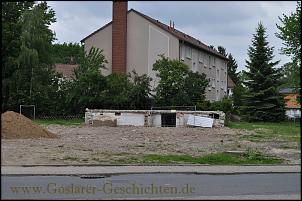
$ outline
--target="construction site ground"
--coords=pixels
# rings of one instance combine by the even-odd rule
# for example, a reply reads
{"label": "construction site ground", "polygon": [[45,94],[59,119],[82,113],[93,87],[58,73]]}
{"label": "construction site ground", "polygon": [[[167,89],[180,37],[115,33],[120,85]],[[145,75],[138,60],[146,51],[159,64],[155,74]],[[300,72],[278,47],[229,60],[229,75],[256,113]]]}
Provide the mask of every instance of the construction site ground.
{"label": "construction site ground", "polygon": [[300,144],[295,141],[273,140],[266,140],[258,142],[247,140],[248,136],[255,135],[255,130],[237,129],[232,129],[227,127],[219,128],[171,128],[167,127],[163,128],[149,127],[91,127],[83,125],[79,126],[44,125],[45,129],[57,135],[57,138],[19,139],[1,139],[1,165],[72,165],[83,164],[87,165],[124,164],[132,164],[131,157],[149,154],[164,155],[170,154],[175,155],[203,156],[212,153],[219,153],[229,151],[244,151],[251,149],[259,151],[270,156],[275,156],[286,160],[283,164],[301,164],[300,153]]}

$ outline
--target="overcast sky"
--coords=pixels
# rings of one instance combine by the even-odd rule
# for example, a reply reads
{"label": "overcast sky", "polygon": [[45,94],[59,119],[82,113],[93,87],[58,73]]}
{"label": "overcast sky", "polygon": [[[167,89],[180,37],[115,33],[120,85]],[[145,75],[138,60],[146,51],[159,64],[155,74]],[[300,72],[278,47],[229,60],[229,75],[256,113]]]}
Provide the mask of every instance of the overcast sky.
{"label": "overcast sky", "polygon": [[[135,1],[129,1],[128,6],[129,11],[132,8],[166,24],[171,20],[175,22],[175,28],[198,39],[208,45],[213,45],[216,47],[220,45],[226,48],[228,52],[232,53],[239,66],[239,70],[245,69],[245,61],[247,58],[247,50],[258,23],[261,21],[267,29],[268,38],[270,45],[275,47],[275,60],[281,60],[279,66],[291,60],[287,56],[281,55],[279,50],[282,46],[282,41],[274,36],[277,31],[276,23],[281,24],[277,17],[282,15],[283,13],[287,15],[295,11],[296,5],[296,1],[276,1],[248,2],[244,1],[240,2],[236,1],[198,1],[184,1],[168,2],[160,1],[156,2],[148,1],[143,2]],[[55,31],[57,40],[56,43],[71,42],[75,42],[79,43],[79,41],[94,31],[111,21],[112,17],[112,2],[82,1],[68,1],[64,2],[56,1],[49,1],[48,5],[55,10],[56,14],[57,22],[51,25],[51,29]]]}

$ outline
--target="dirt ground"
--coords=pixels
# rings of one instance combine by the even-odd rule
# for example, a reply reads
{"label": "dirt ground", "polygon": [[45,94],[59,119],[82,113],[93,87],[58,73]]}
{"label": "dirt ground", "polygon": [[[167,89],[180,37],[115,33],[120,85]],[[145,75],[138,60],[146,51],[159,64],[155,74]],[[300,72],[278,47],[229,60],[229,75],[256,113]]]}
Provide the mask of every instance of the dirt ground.
{"label": "dirt ground", "polygon": [[[295,142],[270,142],[256,143],[240,139],[244,135],[250,135],[254,131],[249,131],[240,129],[220,128],[164,128],[142,127],[96,127],[80,126],[76,127],[51,125],[52,126],[44,126],[47,130],[58,135],[58,138],[24,139],[2,139],[1,144],[1,165],[47,165],[78,164],[109,164],[120,163],[124,159],[127,164],[126,158],[130,156],[134,156],[146,154],[187,154],[195,156],[200,156],[212,153],[237,150],[241,150],[245,151],[248,148],[253,148],[258,150],[265,154],[280,157],[287,160],[288,164],[301,164],[300,155],[300,149]],[[281,147],[287,147],[286,149]]]}

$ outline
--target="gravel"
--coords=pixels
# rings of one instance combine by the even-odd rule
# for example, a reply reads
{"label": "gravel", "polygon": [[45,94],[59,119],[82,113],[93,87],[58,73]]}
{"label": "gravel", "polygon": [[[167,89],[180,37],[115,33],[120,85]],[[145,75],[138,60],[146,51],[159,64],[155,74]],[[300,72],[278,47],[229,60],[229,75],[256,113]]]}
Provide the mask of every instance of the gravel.
{"label": "gravel", "polygon": [[297,158],[301,154],[297,152],[291,152],[291,154],[284,154],[284,152],[272,153],[268,151],[274,148],[275,144],[263,144],[261,145],[247,141],[240,140],[240,136],[251,134],[252,131],[237,129],[231,129],[227,127],[221,128],[166,128],[144,127],[115,127],[63,126],[52,125],[43,127],[51,132],[56,134],[60,137],[51,139],[46,138],[34,139],[2,139],[1,145],[1,161],[2,165],[55,165],[94,164],[109,164],[115,161],[119,161],[130,156],[136,156],[146,154],[188,154],[194,156],[202,156],[210,153],[239,150],[244,150],[249,147],[253,147],[274,155],[278,155],[286,157],[290,162],[291,156],[295,164],[300,162]]}

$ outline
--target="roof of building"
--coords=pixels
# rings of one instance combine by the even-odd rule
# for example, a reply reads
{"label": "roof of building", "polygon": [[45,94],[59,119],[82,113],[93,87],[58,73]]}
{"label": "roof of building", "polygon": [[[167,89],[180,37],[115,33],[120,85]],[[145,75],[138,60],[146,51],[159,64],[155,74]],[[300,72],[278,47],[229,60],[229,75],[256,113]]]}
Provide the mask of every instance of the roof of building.
{"label": "roof of building", "polygon": [[[154,24],[168,32],[180,40],[185,42],[195,47],[203,50],[207,52],[215,55],[223,59],[228,60],[225,56],[221,54],[216,50],[208,46],[197,39],[176,29],[169,26],[163,23],[133,9],[132,9],[128,11],[128,13],[132,11],[146,19]],[[111,24],[112,24],[112,21],[105,25],[81,40],[81,42],[83,42],[88,38],[100,31]]]}
{"label": "roof of building", "polygon": [[72,79],[74,75],[74,69],[75,69],[79,66],[76,64],[56,64],[54,65],[55,69],[55,72],[59,73],[64,77],[70,79]]}
{"label": "roof of building", "polygon": [[282,88],[284,89],[280,89],[279,92],[279,93],[284,94],[299,93],[300,89],[296,90],[298,89],[292,88]]}
{"label": "roof of building", "polygon": [[234,82],[228,74],[227,79],[227,87],[230,88],[234,88],[236,86]]}
{"label": "roof of building", "polygon": [[285,108],[290,108],[288,109],[292,108],[292,109],[296,108],[300,108],[301,106],[302,105],[298,102],[297,98],[300,96],[296,94],[286,94],[288,95],[284,96],[285,104]]}

